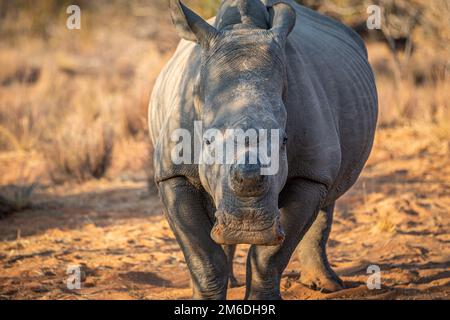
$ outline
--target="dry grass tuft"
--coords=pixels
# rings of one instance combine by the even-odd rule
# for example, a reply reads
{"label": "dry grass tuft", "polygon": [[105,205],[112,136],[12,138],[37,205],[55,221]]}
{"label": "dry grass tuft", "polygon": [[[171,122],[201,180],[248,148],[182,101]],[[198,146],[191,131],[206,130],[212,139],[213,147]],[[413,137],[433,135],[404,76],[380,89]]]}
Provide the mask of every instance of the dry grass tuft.
{"label": "dry grass tuft", "polygon": [[104,177],[111,164],[114,144],[114,132],[112,126],[101,118],[90,121],[85,121],[80,117],[76,115],[71,117],[61,126],[61,130],[52,142],[47,148],[46,155],[52,180],[57,183],[67,180],[74,180],[78,182],[82,182],[93,178],[98,179]]}
{"label": "dry grass tuft", "polygon": [[388,212],[383,212],[379,214],[378,222],[377,223],[372,230],[375,233],[381,232],[382,233],[391,233],[391,234],[396,232],[396,225],[393,221],[390,213]]}
{"label": "dry grass tuft", "polygon": [[31,207],[31,199],[36,187],[38,185],[34,183],[29,185],[15,186],[12,189],[9,196],[5,191],[4,195],[0,194],[0,218],[1,218],[15,212],[18,212],[27,209]]}

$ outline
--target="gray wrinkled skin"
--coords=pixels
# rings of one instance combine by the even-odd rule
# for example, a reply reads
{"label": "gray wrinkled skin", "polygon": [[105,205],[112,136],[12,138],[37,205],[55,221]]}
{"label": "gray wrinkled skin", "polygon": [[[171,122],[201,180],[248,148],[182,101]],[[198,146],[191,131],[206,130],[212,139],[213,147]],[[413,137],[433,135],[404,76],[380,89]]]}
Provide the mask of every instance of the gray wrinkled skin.
{"label": "gray wrinkled skin", "polygon": [[[301,281],[305,284],[325,291],[335,291],[342,288],[342,282],[330,267],[326,254],[326,243],[330,232],[335,201],[353,185],[367,160],[373,143],[377,116],[377,94],[373,74],[367,60],[367,52],[361,39],[346,26],[299,5],[293,1],[223,0],[216,18],[209,24],[176,0],[170,0],[172,19],[182,39],[173,57],[162,71],[154,87],[149,109],[150,135],[155,147],[154,159],[156,180],[167,218],[185,256],[193,281],[194,299],[225,299],[228,284],[237,285],[232,270],[232,260],[236,243],[251,243],[247,263],[246,299],[280,299],[280,277],[297,246],[301,265]],[[192,164],[173,165],[170,152],[175,145],[170,138],[172,132],[179,128],[186,128],[193,134],[195,120],[203,121],[203,129],[272,129],[280,129],[280,163],[278,173],[272,176],[259,176],[259,165],[199,165]]]}

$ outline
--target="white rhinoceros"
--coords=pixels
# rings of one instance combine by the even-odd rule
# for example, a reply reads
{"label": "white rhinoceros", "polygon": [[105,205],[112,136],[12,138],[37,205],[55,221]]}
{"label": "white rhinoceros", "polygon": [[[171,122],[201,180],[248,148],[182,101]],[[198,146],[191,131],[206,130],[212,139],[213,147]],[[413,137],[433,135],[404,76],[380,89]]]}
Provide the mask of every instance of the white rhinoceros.
{"label": "white rhinoceros", "polygon": [[[282,273],[297,246],[301,265],[301,282],[323,290],[334,291],[342,288],[342,283],[329,265],[326,254],[326,243],[330,232],[335,201],[355,183],[371,151],[377,121],[377,92],[365,45],[356,33],[342,24],[291,1],[223,0],[216,17],[208,23],[177,0],[171,0],[170,5],[173,22],[183,40],[157,80],[152,95],[149,112],[150,135],[154,145],[155,178],[165,210],[165,214],[185,256],[191,274],[195,298],[225,299],[229,279],[235,284],[231,266],[236,244],[251,244],[247,264],[246,299],[280,299],[280,281]],[[266,164],[255,150],[266,140],[258,138],[256,147],[249,144],[250,136],[245,136],[244,153],[235,152],[231,162],[195,162],[195,153],[184,150],[178,154],[192,161],[174,162],[174,151],[181,140],[174,139],[174,132],[186,132],[194,136],[199,121],[204,130],[213,129],[222,137],[186,140],[185,145],[200,149],[201,160],[215,142],[235,141],[231,128],[241,132],[274,132],[268,144],[277,146],[271,154],[277,159],[277,171],[272,174],[261,174]],[[253,164],[246,160],[257,155]]]}

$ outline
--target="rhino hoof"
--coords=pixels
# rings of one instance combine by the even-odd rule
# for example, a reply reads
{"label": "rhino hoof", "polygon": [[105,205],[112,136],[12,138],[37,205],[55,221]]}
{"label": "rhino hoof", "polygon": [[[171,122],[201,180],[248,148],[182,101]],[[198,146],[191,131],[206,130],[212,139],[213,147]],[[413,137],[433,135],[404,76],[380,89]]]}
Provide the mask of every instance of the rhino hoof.
{"label": "rhino hoof", "polygon": [[345,288],[343,283],[341,279],[333,272],[319,272],[319,274],[316,269],[316,271],[312,273],[306,272],[301,272],[300,282],[304,285],[312,289],[320,291],[325,293],[329,293],[339,291]]}

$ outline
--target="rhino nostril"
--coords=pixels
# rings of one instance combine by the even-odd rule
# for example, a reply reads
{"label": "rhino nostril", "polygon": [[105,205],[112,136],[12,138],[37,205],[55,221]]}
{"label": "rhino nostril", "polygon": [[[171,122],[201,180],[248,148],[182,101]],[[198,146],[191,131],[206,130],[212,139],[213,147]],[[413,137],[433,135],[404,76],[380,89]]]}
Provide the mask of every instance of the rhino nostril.
{"label": "rhino nostril", "polygon": [[251,190],[254,192],[258,189],[262,192],[266,183],[267,176],[262,176],[260,170],[260,166],[256,165],[248,165],[240,164],[232,167],[231,172],[230,178],[232,186],[235,191],[241,192],[245,192],[246,189]]}
{"label": "rhino nostril", "polygon": [[236,180],[240,181],[252,179],[256,179],[260,177],[260,170],[259,166],[255,165],[246,165],[240,164],[233,167],[233,175],[236,179]]}

